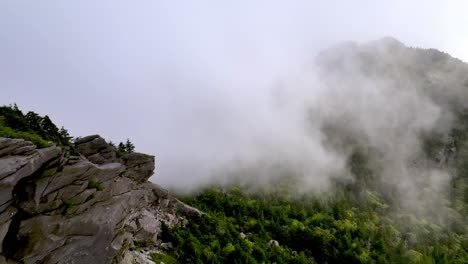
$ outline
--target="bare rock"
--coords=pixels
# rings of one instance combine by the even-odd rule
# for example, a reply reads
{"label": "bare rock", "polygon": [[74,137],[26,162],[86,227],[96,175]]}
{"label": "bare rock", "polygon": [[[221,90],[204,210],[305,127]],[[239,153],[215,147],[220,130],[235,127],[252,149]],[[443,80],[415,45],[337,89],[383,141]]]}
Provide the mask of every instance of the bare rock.
{"label": "bare rock", "polygon": [[0,242],[0,263],[40,263],[44,264],[67,263],[83,264],[104,263],[130,263],[136,259],[142,263],[148,259],[148,254],[129,251],[129,245],[136,239],[153,241],[153,246],[161,246],[162,224],[172,226],[193,217],[203,217],[203,212],[182,203],[161,187],[146,180],[154,173],[155,157],[139,153],[130,153],[120,159],[115,157],[115,148],[108,145],[98,134],[76,140],[76,149],[81,155],[70,156],[68,152],[57,147],[38,149],[29,142],[18,139],[8,139],[0,138]]}
{"label": "bare rock", "polygon": [[120,264],[136,264],[134,263],[143,264],[155,264],[154,262],[149,259],[149,256],[141,252],[137,251],[127,251],[127,252],[124,256]]}
{"label": "bare rock", "polygon": [[96,164],[102,164],[114,162],[118,162],[118,160],[116,152],[117,152],[116,148],[108,144],[103,138],[98,135],[92,135],[76,140],[75,143],[75,148],[77,152],[83,155],[90,161]]}
{"label": "bare rock", "polygon": [[0,157],[10,155],[18,155],[22,154],[31,150],[31,148],[35,148],[33,144],[30,142],[23,139],[16,139],[2,138],[2,140],[0,143]]}
{"label": "bare rock", "polygon": [[11,207],[10,206],[7,210],[0,215],[0,249],[3,248],[3,241],[10,227],[10,225],[12,220],[11,218],[15,215],[17,211],[15,208]]}
{"label": "bare rock", "polygon": [[269,240],[267,243],[268,246],[271,247],[279,247],[279,242],[276,240]]}
{"label": "bare rock", "polygon": [[[0,206],[13,199],[13,189],[21,179],[25,178],[32,175],[40,169],[45,163],[50,161],[55,158],[59,157],[61,153],[61,149],[57,147],[51,147],[37,150],[32,154],[27,156],[4,156],[0,158]],[[12,144],[17,144],[11,140]]]}
{"label": "bare rock", "polygon": [[183,214],[188,217],[193,219],[197,219],[203,217],[204,215],[204,213],[197,209],[193,207],[181,202],[178,200],[174,198],[174,202],[176,205],[176,209]]}
{"label": "bare rock", "polygon": [[140,153],[130,153],[122,157],[123,163],[127,168],[123,176],[130,178],[136,181],[141,183],[145,182],[153,175],[155,167],[155,158],[156,157]]}
{"label": "bare rock", "polygon": [[86,136],[85,137],[77,138],[74,143],[76,144],[74,145],[79,145],[85,143],[86,143],[93,140],[97,138],[100,138],[100,135],[96,134],[92,135]]}

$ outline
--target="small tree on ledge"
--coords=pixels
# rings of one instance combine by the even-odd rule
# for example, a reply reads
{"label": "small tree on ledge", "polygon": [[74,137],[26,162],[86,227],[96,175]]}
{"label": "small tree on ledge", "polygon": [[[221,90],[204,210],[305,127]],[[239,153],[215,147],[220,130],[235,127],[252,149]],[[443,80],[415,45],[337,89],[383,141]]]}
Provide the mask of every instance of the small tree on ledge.
{"label": "small tree on ledge", "polygon": [[127,139],[125,143],[121,142],[118,144],[118,152],[122,154],[121,155],[130,153],[134,152],[135,147],[132,142],[128,139]]}
{"label": "small tree on ledge", "polygon": [[127,153],[131,153],[134,152],[135,146],[134,147],[133,142],[132,144],[128,138],[125,144],[125,149]]}
{"label": "small tree on ledge", "polygon": [[118,146],[118,151],[122,153],[125,153],[126,151],[125,145],[121,142],[120,142]]}

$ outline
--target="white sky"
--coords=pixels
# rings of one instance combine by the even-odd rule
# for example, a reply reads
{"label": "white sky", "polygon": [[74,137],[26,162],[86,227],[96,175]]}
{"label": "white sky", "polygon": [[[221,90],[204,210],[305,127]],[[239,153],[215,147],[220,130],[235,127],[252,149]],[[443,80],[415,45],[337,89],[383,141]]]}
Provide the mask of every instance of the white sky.
{"label": "white sky", "polygon": [[386,36],[393,36],[409,46],[439,49],[468,62],[468,1],[380,1],[376,0],[342,1],[87,1],[30,1],[6,0],[0,2],[0,78],[1,104],[17,103],[25,111],[31,110],[51,116],[56,124],[65,126],[74,136],[98,133],[114,141],[122,141],[129,137],[140,151],[157,155],[158,161],[157,176],[163,184],[206,166],[205,162],[215,158],[229,146],[225,141],[229,141],[236,126],[255,121],[255,112],[261,112],[268,96],[268,88],[284,75],[311,61],[318,51],[343,40],[367,41]]}

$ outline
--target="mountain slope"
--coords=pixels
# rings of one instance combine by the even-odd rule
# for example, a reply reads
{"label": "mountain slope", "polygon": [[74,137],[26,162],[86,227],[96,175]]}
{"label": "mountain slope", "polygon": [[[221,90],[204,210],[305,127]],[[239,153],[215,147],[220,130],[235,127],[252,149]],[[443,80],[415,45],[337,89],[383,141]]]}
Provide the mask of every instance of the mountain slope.
{"label": "mountain slope", "polygon": [[315,173],[288,166],[288,156],[283,157],[283,165],[263,166],[262,173],[276,175],[281,171],[282,178],[276,177],[260,186],[255,183],[256,164],[232,174],[242,178],[239,186],[221,186],[207,189],[194,196],[185,197],[184,201],[206,212],[207,216],[200,222],[191,222],[185,227],[176,227],[170,230],[167,239],[173,241],[180,263],[468,263],[468,172],[467,168],[468,138],[468,65],[439,51],[405,47],[402,43],[390,38],[386,38],[367,44],[346,43],[338,45],[320,53],[310,74],[317,74],[321,88],[318,93],[316,104],[307,106],[305,127],[313,132],[318,129],[322,134],[320,147],[345,160],[343,167],[337,164],[337,168],[329,179],[329,188],[321,192],[314,191]]}

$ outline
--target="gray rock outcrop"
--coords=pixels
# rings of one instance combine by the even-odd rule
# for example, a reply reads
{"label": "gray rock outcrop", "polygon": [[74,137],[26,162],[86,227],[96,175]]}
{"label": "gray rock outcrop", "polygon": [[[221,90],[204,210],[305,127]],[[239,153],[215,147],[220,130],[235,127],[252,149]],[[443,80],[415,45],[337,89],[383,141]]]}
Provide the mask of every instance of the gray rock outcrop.
{"label": "gray rock outcrop", "polygon": [[147,181],[154,171],[155,157],[139,153],[130,153],[118,158],[115,148],[106,143],[104,139],[96,134],[76,141],[76,156],[56,146],[37,150],[32,143],[23,140],[0,138],[0,263],[87,263],[126,263],[137,256],[141,258],[145,253],[129,252],[135,241],[149,241],[148,245],[156,251],[161,244],[162,225],[166,224],[170,226],[190,218],[202,217],[203,213],[177,200],[161,187]]}
{"label": "gray rock outcrop", "polygon": [[97,164],[101,164],[115,162],[119,161],[117,157],[117,152],[116,148],[108,144],[103,138],[98,135],[93,135],[85,137],[75,140],[75,147],[78,153],[85,156],[90,162]]}

